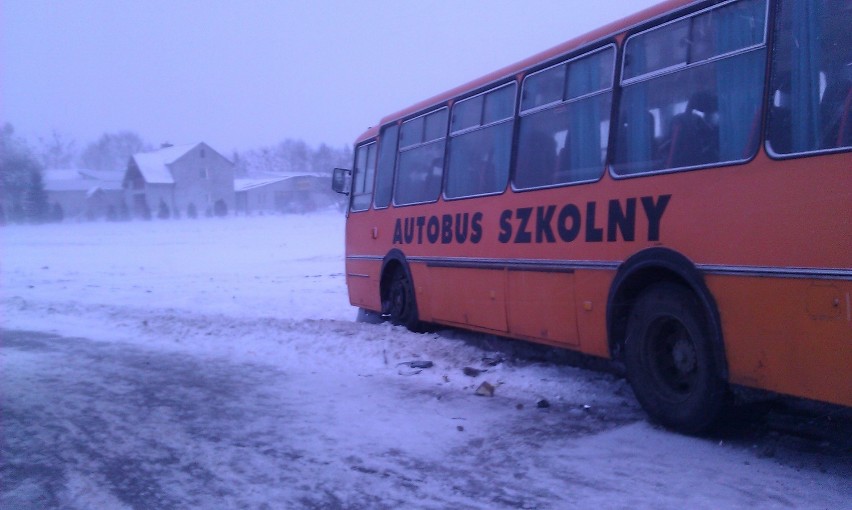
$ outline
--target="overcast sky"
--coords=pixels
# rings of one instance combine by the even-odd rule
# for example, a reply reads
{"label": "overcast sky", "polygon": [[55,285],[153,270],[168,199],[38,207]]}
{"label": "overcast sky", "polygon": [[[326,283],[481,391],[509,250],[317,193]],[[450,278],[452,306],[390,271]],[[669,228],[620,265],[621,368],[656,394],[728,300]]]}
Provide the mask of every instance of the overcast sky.
{"label": "overcast sky", "polygon": [[106,132],[134,130],[151,143],[171,142],[176,144],[205,141],[224,154],[271,144],[290,138],[342,147],[383,116],[656,3],[656,0],[364,0],[260,1],[232,0],[0,0],[0,117],[30,141],[56,130],[84,146]]}

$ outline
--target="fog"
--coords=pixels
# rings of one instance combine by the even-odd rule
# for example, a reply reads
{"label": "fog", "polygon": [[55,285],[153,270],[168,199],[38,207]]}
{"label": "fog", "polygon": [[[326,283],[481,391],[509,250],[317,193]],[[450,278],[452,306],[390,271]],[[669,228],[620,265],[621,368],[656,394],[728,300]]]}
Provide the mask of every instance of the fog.
{"label": "fog", "polygon": [[0,122],[13,124],[18,134],[32,140],[55,131],[83,146],[105,133],[131,129],[153,144],[206,142],[224,154],[293,139],[339,147],[349,143],[383,116],[656,3],[652,0],[605,0],[592,3],[576,0],[488,1],[484,0],[411,2],[385,0],[296,2],[266,0],[247,2],[199,0],[138,2],[103,0],[3,0],[0,9]]}

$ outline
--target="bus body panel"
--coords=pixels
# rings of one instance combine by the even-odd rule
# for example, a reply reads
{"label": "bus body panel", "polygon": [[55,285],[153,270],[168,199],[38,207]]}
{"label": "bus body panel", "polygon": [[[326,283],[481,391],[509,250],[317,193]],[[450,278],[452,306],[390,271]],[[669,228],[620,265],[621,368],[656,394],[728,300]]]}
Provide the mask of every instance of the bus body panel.
{"label": "bus body panel", "polygon": [[375,260],[357,260],[347,259],[346,264],[346,279],[350,303],[354,306],[370,310],[381,311],[381,307],[379,287],[381,268],[381,259]]}
{"label": "bus body panel", "polygon": [[[516,191],[509,183],[501,193],[457,199],[438,198],[435,202],[349,212],[346,228],[346,270],[351,304],[381,312],[383,259],[393,250],[402,254],[410,270],[420,320],[565,347],[600,357],[614,356],[623,338],[613,338],[607,312],[617,272],[630,257],[656,247],[684,256],[708,293],[709,313],[718,314],[724,374],[731,383],[852,406],[852,177],[852,155],[847,146],[774,160],[763,145],[747,160],[620,177],[609,167],[601,167],[599,177],[592,182]],[[628,36],[678,16],[713,7],[719,3],[671,0],[386,117],[358,139],[357,145],[375,142],[386,125],[405,122],[460,101],[513,81],[521,92],[524,77],[553,65],[556,59],[618,44],[620,62]],[[754,141],[763,137],[773,99],[767,74],[763,108],[745,132]],[[520,127],[515,125],[511,176],[525,169],[517,156]],[[613,105],[628,86],[615,82]],[[777,13],[779,2],[770,2],[769,13]],[[516,105],[513,122],[523,118]]]}
{"label": "bus body panel", "polygon": [[[620,180],[605,175],[599,182],[535,191],[507,191],[501,195],[352,213],[347,224],[349,289],[351,304],[379,311],[380,259],[394,248],[401,249],[411,264],[421,319],[572,348],[598,356],[609,356],[605,318],[606,297],[618,265],[638,251],[661,245],[687,256],[705,274],[719,308],[724,336],[732,340],[725,345],[732,383],[852,405],[848,367],[852,366],[852,322],[848,308],[849,281],[828,276],[813,279],[806,276],[852,269],[852,180],[847,178],[849,154],[824,155],[810,158],[821,179],[814,179],[811,166],[795,161],[772,161],[762,153],[750,164]],[[631,211],[626,226],[613,224],[614,211]],[[663,210],[656,223],[644,209]],[[813,239],[829,239],[816,250],[811,249]],[[352,256],[372,256],[375,261],[355,260]],[[660,197],[670,197],[664,209]],[[573,215],[559,213],[569,206]]]}
{"label": "bus body panel", "polygon": [[720,310],[725,338],[737,340],[725,342],[731,383],[852,406],[852,378],[849,371],[852,366],[852,327],[850,298],[852,283],[840,281],[711,275],[707,277],[708,285],[719,303],[724,303]]}

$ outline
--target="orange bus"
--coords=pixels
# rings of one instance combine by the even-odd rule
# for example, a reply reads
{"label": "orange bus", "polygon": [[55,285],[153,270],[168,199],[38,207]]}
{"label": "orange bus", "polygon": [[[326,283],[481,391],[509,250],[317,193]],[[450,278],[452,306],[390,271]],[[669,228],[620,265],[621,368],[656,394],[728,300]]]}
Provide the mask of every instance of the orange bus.
{"label": "orange bus", "polygon": [[351,303],[414,329],[421,320],[557,346],[622,361],[638,400],[652,419],[682,432],[703,432],[716,421],[732,384],[852,407],[852,29],[852,0],[670,0],[386,117],[356,140],[353,170],[335,169],[333,188],[350,195],[346,227],[346,279]]}

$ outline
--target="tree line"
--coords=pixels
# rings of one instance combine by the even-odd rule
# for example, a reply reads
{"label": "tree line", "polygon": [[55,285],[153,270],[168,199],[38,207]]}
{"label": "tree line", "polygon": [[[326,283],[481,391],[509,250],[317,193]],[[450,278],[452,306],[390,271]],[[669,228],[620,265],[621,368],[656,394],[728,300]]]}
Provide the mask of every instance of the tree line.
{"label": "tree line", "polygon": [[[51,210],[44,184],[44,171],[52,169],[83,169],[103,171],[124,171],[132,154],[156,150],[157,146],[145,140],[137,133],[130,131],[107,133],[80,149],[76,140],[55,130],[48,136],[29,141],[17,135],[12,124],[6,123],[0,129],[0,223],[11,222],[20,223],[25,222],[38,223],[62,220],[61,211]],[[352,148],[347,146],[337,148],[322,144],[314,148],[302,140],[286,139],[280,143],[249,150],[221,154],[234,163],[236,177],[268,176],[278,174],[299,174],[330,175],[334,167],[349,167],[352,163]]]}

